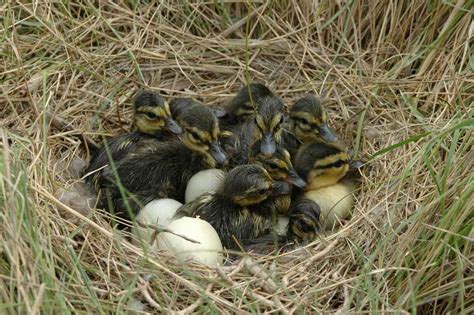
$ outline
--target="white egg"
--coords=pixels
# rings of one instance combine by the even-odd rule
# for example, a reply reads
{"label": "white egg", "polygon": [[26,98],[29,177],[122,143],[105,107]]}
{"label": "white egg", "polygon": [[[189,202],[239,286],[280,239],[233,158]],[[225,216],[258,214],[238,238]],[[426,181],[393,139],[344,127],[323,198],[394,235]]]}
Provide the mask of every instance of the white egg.
{"label": "white egg", "polygon": [[[142,223],[147,224],[156,225],[162,227],[168,226],[171,222],[173,217],[178,209],[183,204],[173,199],[166,198],[162,199],[157,199],[150,202],[142,209],[136,217],[136,220]],[[132,232],[136,237],[138,239],[133,241],[137,246],[143,242],[146,244],[150,244],[151,238],[154,230],[149,228],[145,228],[137,225],[133,228]]]}
{"label": "white egg", "polygon": [[[167,232],[163,232],[158,235],[157,240],[158,249],[174,252],[178,259],[185,261],[188,260],[193,260],[209,266],[215,266],[223,263],[223,258],[220,252],[223,250],[221,241],[215,229],[207,222],[198,218],[184,217],[172,222],[167,228],[178,236]],[[177,235],[184,236],[200,243],[194,243],[183,238]]]}
{"label": "white egg", "polygon": [[330,186],[315,190],[306,192],[305,197],[319,204],[321,221],[324,225],[326,229],[331,229],[337,224],[338,220],[343,220],[350,216],[354,202],[354,197],[351,188],[343,184],[337,184]]}
{"label": "white egg", "polygon": [[194,200],[203,194],[209,192],[214,192],[218,190],[221,186],[225,176],[225,172],[219,169],[208,169],[199,172],[193,175],[189,181],[186,188],[185,195],[185,203],[188,203]]}

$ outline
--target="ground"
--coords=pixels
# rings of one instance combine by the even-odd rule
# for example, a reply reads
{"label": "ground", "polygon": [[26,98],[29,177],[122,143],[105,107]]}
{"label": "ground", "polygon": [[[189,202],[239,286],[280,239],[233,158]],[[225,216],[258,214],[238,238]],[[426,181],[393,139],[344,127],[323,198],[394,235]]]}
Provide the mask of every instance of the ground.
{"label": "ground", "polygon": [[[148,312],[264,312],[269,311],[317,313],[321,312],[474,313],[472,268],[473,216],[473,105],[474,79],[472,1],[282,1],[223,1],[103,2],[47,2],[10,1],[0,6],[2,24],[0,121],[2,148],[0,159],[0,207],[0,311],[8,313],[61,313],[70,310],[81,312],[121,313],[142,301]],[[309,245],[283,254],[253,255],[236,264],[229,264],[217,270],[194,265],[184,267],[165,255],[151,255],[130,244],[123,233],[113,229],[101,211],[83,212],[67,205],[57,192],[72,190],[79,177],[74,170],[90,157],[78,134],[99,143],[103,135],[114,135],[130,129],[131,98],[139,88],[153,89],[168,97],[191,96],[211,105],[225,103],[246,82],[266,82],[288,105],[305,93],[314,93],[324,99],[332,124],[358,157],[370,160],[351,220],[332,233],[326,233]]]}

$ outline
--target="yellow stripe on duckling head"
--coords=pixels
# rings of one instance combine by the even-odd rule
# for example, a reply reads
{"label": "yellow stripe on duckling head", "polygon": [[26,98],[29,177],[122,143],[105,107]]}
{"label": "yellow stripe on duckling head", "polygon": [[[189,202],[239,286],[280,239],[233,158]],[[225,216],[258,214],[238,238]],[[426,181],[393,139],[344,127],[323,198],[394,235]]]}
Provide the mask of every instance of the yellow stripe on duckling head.
{"label": "yellow stripe on duckling head", "polygon": [[164,129],[166,125],[166,118],[171,116],[165,112],[167,111],[162,107],[142,106],[136,109],[134,121],[136,128],[140,131],[144,133],[152,134],[156,132]]}

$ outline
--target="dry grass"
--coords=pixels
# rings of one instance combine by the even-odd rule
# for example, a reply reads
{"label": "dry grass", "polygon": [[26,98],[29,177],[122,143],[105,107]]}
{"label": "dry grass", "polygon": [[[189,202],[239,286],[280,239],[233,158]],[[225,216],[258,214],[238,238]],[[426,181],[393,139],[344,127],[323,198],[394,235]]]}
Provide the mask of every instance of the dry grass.
{"label": "dry grass", "polygon": [[[320,312],[473,313],[473,149],[473,5],[472,1],[311,1],[192,1],[164,1],[158,5],[124,1],[114,4],[101,1],[28,2],[19,0],[0,4],[2,48],[0,114],[2,144],[0,186],[1,190],[0,237],[0,313],[61,313],[66,311],[111,313],[127,311],[126,305],[135,298],[146,302],[148,311],[213,312]],[[72,187],[77,178],[67,172],[77,157],[89,158],[76,133],[80,132],[99,142],[102,135],[113,135],[130,128],[131,96],[142,86],[173,96],[190,95],[211,104],[224,102],[248,80],[266,82],[289,103],[306,91],[325,96],[333,124],[360,156],[373,158],[352,218],[342,229],[298,250],[282,255],[253,255],[251,260],[213,270],[198,266],[182,267],[165,255],[152,256],[129,244],[122,233],[112,230],[98,211],[83,216],[54,197],[59,190]],[[69,123],[66,129],[58,130],[48,122],[48,113]]]}

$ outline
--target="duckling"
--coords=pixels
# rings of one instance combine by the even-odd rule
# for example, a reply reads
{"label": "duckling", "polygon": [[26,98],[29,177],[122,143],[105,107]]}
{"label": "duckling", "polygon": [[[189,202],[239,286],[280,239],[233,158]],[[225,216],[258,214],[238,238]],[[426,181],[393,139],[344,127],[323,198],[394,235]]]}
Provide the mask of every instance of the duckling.
{"label": "duckling", "polygon": [[[258,164],[265,168],[272,178],[273,180],[286,182],[291,185],[296,187],[302,189],[306,186],[306,182],[299,176],[293,167],[289,152],[280,145],[277,145],[276,150],[272,155],[268,155],[261,152],[259,148],[259,143],[257,142],[252,148],[251,154],[249,159],[249,163]],[[291,193],[268,198],[273,202],[276,211],[280,215],[287,215],[290,208],[291,200]]]}
{"label": "duckling", "polygon": [[182,129],[173,118],[170,111],[169,104],[158,94],[151,91],[140,91],[137,95],[134,100],[135,111],[134,120],[137,129],[143,133],[152,135],[159,138],[168,132],[178,135],[182,133]]}
{"label": "duckling", "polygon": [[100,173],[96,171],[102,168],[109,163],[109,151],[113,161],[118,161],[137,149],[143,139],[153,139],[156,141],[162,141],[168,138],[173,138],[173,135],[178,135],[182,132],[181,128],[171,116],[170,109],[166,101],[157,93],[150,91],[141,91],[136,96],[134,100],[134,123],[136,130],[132,132],[123,134],[117,137],[106,140],[106,145],[95,152],[85,173],[90,175],[86,177],[86,181],[92,181],[95,185]]}
{"label": "duckling", "polygon": [[277,143],[281,143],[283,130],[282,127],[285,119],[284,112],[284,104],[278,97],[274,96],[272,97],[267,97],[261,100],[259,105],[259,109],[255,118],[255,123],[257,134],[257,139],[261,139],[261,144],[260,149],[263,154],[272,154],[275,152]]}
{"label": "duckling", "polygon": [[268,253],[274,250],[276,245],[280,247],[291,242],[295,242],[300,243],[313,241],[317,236],[321,229],[319,206],[311,200],[303,198],[293,202],[291,207],[290,216],[279,216],[277,223],[274,227],[273,233],[248,241],[245,245],[245,250],[261,253]]}
{"label": "duckling", "polygon": [[281,143],[283,131],[282,127],[285,119],[284,106],[283,102],[277,96],[267,96],[259,99],[258,108],[254,118],[243,123],[231,129],[232,137],[225,141],[225,147],[231,152],[232,160],[236,162],[238,166],[242,160],[245,160],[245,155],[256,142],[260,141],[260,151],[265,154],[272,154],[275,152],[277,143]]}
{"label": "duckling", "polygon": [[309,242],[315,240],[321,229],[320,216],[320,208],[318,204],[312,200],[308,199],[303,199],[297,201],[292,204],[289,219],[288,227],[286,236],[288,240],[291,240],[299,242]]}
{"label": "duckling", "polygon": [[254,164],[258,164],[264,167],[273,179],[277,181],[284,181],[299,188],[303,188],[306,186],[306,182],[299,176],[293,166],[291,161],[291,157],[288,151],[280,145],[276,146],[276,150],[272,155],[268,155],[261,152],[258,148],[258,142],[252,149],[251,154],[249,158],[249,163]]}
{"label": "duckling", "polygon": [[289,115],[288,131],[284,132],[284,142],[290,153],[295,154],[297,149],[301,143],[309,143],[317,141],[323,141],[331,143],[337,141],[338,138],[328,125],[327,120],[327,114],[319,99],[313,95],[308,95],[298,100],[297,100],[290,110]]}
{"label": "duckling", "polygon": [[274,181],[263,167],[259,165],[252,164],[238,166],[230,171],[225,178],[222,187],[215,193],[204,194],[192,202],[181,207],[176,214],[177,217],[188,216],[193,217],[198,216],[212,225],[218,233],[224,246],[229,249],[237,248],[237,242],[244,244],[248,241],[271,232],[274,214],[270,204],[266,202],[269,197],[289,193],[290,189],[288,183]]}
{"label": "duckling", "polygon": [[191,98],[176,98],[172,100],[171,100],[169,104],[170,111],[174,119],[178,119],[181,114],[182,114],[184,110],[194,105],[196,105],[196,101]]}
{"label": "duckling", "polygon": [[335,145],[322,142],[315,142],[315,143],[304,145],[299,149],[294,162],[296,171],[308,182],[304,193],[304,197],[315,202],[319,206],[323,223],[328,230],[333,227],[337,221],[348,217],[354,203],[353,191],[358,187],[358,178],[354,175],[360,173],[356,171],[362,166],[364,162],[351,159],[349,153]]}
{"label": "duckling", "polygon": [[[132,154],[118,162],[116,166],[116,173],[121,181],[117,182],[114,170],[110,167],[105,170],[100,182],[106,193],[101,199],[103,207],[110,204],[117,215],[129,220],[131,215],[127,210],[127,203],[134,216],[142,206],[152,200],[160,198],[171,198],[183,203],[186,185],[191,177],[196,173],[202,170],[226,164],[227,156],[221,147],[219,140],[220,131],[217,119],[209,108],[203,105],[196,104],[183,111],[180,118],[183,131],[179,141],[160,142],[152,141],[146,141]],[[119,186],[123,187],[130,196],[123,196]]]}
{"label": "duckling", "polygon": [[[181,114],[185,109],[197,104],[199,104],[203,105],[203,104],[197,101],[192,98],[177,98],[170,101],[169,105],[172,116],[172,117],[178,121]],[[208,106],[208,107],[213,113],[216,118],[221,118],[227,115],[226,111],[218,106]]]}
{"label": "duckling", "polygon": [[263,84],[259,83],[251,83],[251,84],[244,86],[230,102],[223,107],[226,112],[225,119],[221,120],[224,129],[225,128],[237,125],[247,120],[251,120],[255,116],[258,105],[262,98],[273,96],[273,92]]}
{"label": "duckling", "polygon": [[[238,143],[244,150],[252,146],[254,142],[262,139],[261,146],[261,151],[269,154],[273,153],[275,149],[275,142],[280,141],[281,137],[281,127],[283,120],[283,114],[285,107],[281,99],[276,96],[269,88],[262,84],[258,83],[253,83],[242,88],[235,98],[225,107],[227,114],[222,120],[223,128],[239,135],[233,141]],[[231,143],[229,147],[235,147]]]}

